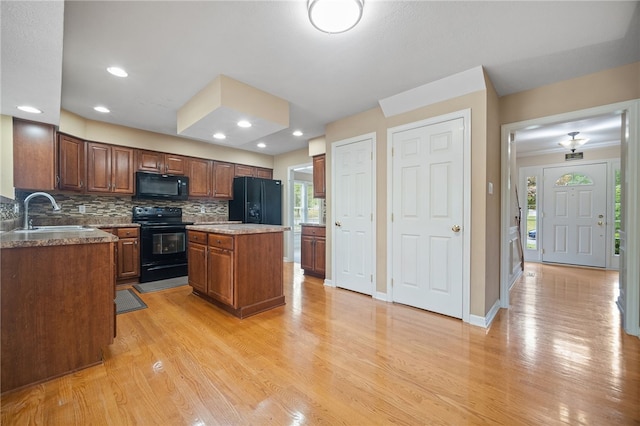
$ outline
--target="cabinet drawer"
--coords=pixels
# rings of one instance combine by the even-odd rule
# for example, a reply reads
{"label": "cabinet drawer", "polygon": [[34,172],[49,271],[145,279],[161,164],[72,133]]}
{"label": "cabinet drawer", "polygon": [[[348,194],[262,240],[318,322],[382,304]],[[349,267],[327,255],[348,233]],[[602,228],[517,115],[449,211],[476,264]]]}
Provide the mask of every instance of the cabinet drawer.
{"label": "cabinet drawer", "polygon": [[139,228],[135,227],[131,227],[133,228],[117,228],[117,232],[116,235],[120,238],[131,238],[138,237],[139,233]]}
{"label": "cabinet drawer", "polygon": [[188,231],[188,238],[189,242],[193,242],[202,244],[206,244],[207,242],[207,235],[205,232],[195,231]]}
{"label": "cabinet drawer", "polygon": [[302,229],[301,234],[304,235],[314,236],[321,237],[325,237],[326,235],[326,228],[324,227],[306,226],[302,226]]}
{"label": "cabinet drawer", "polygon": [[209,234],[208,239],[208,245],[214,247],[224,249],[233,250],[233,238],[232,236],[217,234]]}

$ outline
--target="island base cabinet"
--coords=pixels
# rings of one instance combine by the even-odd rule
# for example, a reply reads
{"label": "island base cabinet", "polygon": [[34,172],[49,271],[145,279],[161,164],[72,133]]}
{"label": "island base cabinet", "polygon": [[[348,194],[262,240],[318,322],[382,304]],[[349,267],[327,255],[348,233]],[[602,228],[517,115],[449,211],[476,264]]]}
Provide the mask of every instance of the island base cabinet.
{"label": "island base cabinet", "polygon": [[113,342],[115,323],[115,306],[114,251],[112,243],[87,244],[2,249],[0,262],[1,332],[1,391],[4,392],[47,380],[102,362],[102,350]]}
{"label": "island base cabinet", "polygon": [[[195,294],[211,303],[240,318],[244,318],[285,304],[283,289],[283,232],[265,233],[227,235],[208,233],[206,272],[202,271],[205,265],[198,264],[198,271],[195,266],[189,270],[189,280]],[[190,253],[200,252],[201,244],[195,240],[201,232],[190,232]],[[203,276],[206,276],[206,289],[200,284]]]}

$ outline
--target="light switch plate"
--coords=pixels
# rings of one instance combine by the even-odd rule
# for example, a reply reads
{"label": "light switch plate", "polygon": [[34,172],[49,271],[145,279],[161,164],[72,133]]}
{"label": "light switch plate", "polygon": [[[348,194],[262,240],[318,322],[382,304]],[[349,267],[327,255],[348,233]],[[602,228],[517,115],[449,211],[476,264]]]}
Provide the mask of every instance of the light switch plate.
{"label": "light switch plate", "polygon": [[80,205],[79,208],[79,213],[86,213],[86,206],[84,205]]}

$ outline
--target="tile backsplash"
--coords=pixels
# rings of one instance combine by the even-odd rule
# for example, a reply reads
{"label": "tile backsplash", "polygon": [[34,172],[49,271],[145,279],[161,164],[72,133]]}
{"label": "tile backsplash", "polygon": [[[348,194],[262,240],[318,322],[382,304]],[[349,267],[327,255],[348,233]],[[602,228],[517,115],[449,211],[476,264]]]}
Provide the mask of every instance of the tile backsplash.
{"label": "tile backsplash", "polygon": [[[50,201],[44,197],[34,197],[29,203],[29,215],[35,225],[74,224],[130,223],[133,206],[148,206],[181,207],[183,211],[183,220],[197,222],[228,220],[228,201],[212,200],[163,201],[147,200],[134,200],[129,196],[120,197],[62,194],[52,194],[56,201],[61,207],[61,211],[53,211]],[[16,190],[16,202],[6,202],[0,203],[0,218],[2,222],[1,230],[9,230],[22,225],[21,220],[24,214],[23,201],[31,192]],[[17,204],[19,213],[13,212]]]}

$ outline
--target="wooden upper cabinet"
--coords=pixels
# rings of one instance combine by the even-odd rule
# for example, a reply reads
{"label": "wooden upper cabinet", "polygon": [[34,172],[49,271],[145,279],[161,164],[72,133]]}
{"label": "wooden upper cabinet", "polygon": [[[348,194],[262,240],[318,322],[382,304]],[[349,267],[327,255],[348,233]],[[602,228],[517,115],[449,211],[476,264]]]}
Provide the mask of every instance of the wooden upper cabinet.
{"label": "wooden upper cabinet", "polygon": [[326,198],[326,180],[325,175],[326,165],[325,154],[313,156],[313,176],[314,198]]}
{"label": "wooden upper cabinet", "polygon": [[133,194],[135,177],[133,169],[134,167],[134,149],[117,146],[111,146],[112,186],[112,192],[122,194]]}
{"label": "wooden upper cabinet", "polygon": [[202,159],[191,158],[189,161],[189,171],[188,175],[189,179],[189,197],[202,198],[210,197],[211,195],[212,178],[211,174],[212,166],[211,161]]}
{"label": "wooden upper cabinet", "polygon": [[60,190],[82,192],[85,190],[85,142],[77,138],[63,134],[58,134],[58,187]]}
{"label": "wooden upper cabinet", "polygon": [[136,150],[137,171],[144,171],[160,173],[163,172],[164,166],[164,154],[159,152],[152,151]]}
{"label": "wooden upper cabinet", "polygon": [[35,122],[13,118],[13,186],[22,189],[45,190],[54,190],[56,186],[56,154],[55,129],[53,125]]}
{"label": "wooden upper cabinet", "polygon": [[164,173],[170,174],[181,175],[187,175],[188,169],[188,163],[189,159],[178,155],[168,154],[164,154]]}
{"label": "wooden upper cabinet", "polygon": [[87,144],[87,192],[106,193],[134,194],[133,161],[134,154],[133,149],[105,144],[89,142]]}
{"label": "wooden upper cabinet", "polygon": [[261,178],[269,179],[273,179],[273,171],[272,169],[260,168],[256,168],[256,177]]}
{"label": "wooden upper cabinet", "polygon": [[179,155],[169,154],[159,152],[142,150],[137,150],[137,171],[144,171],[180,175],[187,175],[188,169],[188,158]]}
{"label": "wooden upper cabinet", "polygon": [[256,175],[256,168],[252,166],[243,165],[239,164],[235,164],[235,177],[240,177],[244,176],[255,177]]}
{"label": "wooden upper cabinet", "polygon": [[233,199],[233,180],[235,173],[235,165],[232,163],[213,161],[213,177],[212,182],[213,194],[213,198],[226,199]]}

